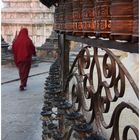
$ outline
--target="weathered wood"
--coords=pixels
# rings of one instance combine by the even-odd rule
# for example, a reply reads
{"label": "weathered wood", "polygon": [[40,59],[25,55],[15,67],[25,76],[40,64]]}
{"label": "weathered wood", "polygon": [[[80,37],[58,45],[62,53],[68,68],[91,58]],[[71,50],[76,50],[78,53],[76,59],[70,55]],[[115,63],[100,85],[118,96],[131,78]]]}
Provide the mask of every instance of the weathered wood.
{"label": "weathered wood", "polygon": [[66,81],[69,71],[69,41],[67,40],[66,42],[65,38],[65,34],[60,34],[59,37],[59,44],[61,47],[61,72],[62,76],[61,74],[62,79],[62,83],[63,91],[65,86]]}
{"label": "weathered wood", "polygon": [[93,39],[85,37],[79,37],[68,35],[66,35],[66,39],[68,40],[72,40],[78,42],[84,43],[89,45],[93,45],[91,46],[99,48],[104,48],[115,49],[124,51],[132,53],[139,53],[139,47],[138,43],[124,42],[126,43],[114,41],[113,40],[109,40],[95,39],[95,38]]}

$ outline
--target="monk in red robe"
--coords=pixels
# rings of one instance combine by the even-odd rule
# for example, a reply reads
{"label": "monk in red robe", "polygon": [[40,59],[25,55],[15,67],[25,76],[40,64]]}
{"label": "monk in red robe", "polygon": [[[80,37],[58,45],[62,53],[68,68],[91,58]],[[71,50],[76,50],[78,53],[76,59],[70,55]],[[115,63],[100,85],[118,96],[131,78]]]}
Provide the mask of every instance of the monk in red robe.
{"label": "monk in red robe", "polygon": [[19,73],[20,81],[21,81],[19,89],[22,91],[26,87],[27,83],[28,76],[30,71],[32,59],[33,54],[35,56],[36,56],[35,47],[31,39],[29,38],[28,31],[26,28],[22,28],[19,33],[19,34],[14,41],[12,47],[12,49],[14,57],[14,61],[19,71]]}

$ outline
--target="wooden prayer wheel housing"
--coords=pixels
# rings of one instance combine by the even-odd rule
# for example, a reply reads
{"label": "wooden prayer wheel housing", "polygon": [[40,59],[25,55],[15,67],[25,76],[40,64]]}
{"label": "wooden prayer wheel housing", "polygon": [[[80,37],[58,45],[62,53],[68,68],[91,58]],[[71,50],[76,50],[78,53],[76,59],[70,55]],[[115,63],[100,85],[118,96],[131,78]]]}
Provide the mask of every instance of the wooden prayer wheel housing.
{"label": "wooden prayer wheel housing", "polygon": [[83,1],[82,14],[83,28],[83,33],[86,34],[90,35],[94,35],[95,25],[94,26],[95,23],[94,22],[95,18],[94,20],[95,16],[94,6],[95,4],[93,0],[85,0]]}
{"label": "wooden prayer wheel housing", "polygon": [[59,31],[63,31],[74,35],[81,36],[89,36],[102,37],[111,39],[116,40],[123,40],[132,41],[138,42],[138,11],[138,0],[70,0],[60,0],[58,4],[58,7],[56,7],[55,15],[55,19],[54,30]]}
{"label": "wooden prayer wheel housing", "polygon": [[59,10],[60,8],[59,14],[60,26],[60,30],[63,31],[65,30],[65,13],[64,9],[65,5],[64,4],[64,0],[61,0],[59,4]]}
{"label": "wooden prayer wheel housing", "polygon": [[133,34],[132,35],[134,40],[137,41],[138,41],[139,31],[139,19],[138,14],[139,16],[138,10],[139,12],[139,6],[138,8],[139,4],[139,1],[137,0],[133,0]]}
{"label": "wooden prayer wheel housing", "polygon": [[81,34],[83,31],[82,14],[82,10],[83,0],[72,0],[73,10],[73,33],[75,34],[76,32],[77,35],[81,35]]}
{"label": "wooden prayer wheel housing", "polygon": [[95,8],[94,6],[95,12],[95,32],[97,37],[109,37],[110,31],[110,0],[95,0]]}
{"label": "wooden prayer wheel housing", "polygon": [[60,0],[58,6],[55,7],[54,22],[54,30],[59,31],[59,30],[64,31],[65,29],[65,22],[64,7],[64,0]]}
{"label": "wooden prayer wheel housing", "polygon": [[59,23],[59,7],[57,5],[55,8],[54,20],[54,24],[53,29],[56,31],[60,30]]}
{"label": "wooden prayer wheel housing", "polygon": [[125,40],[131,40],[131,37],[133,29],[133,1],[131,0],[112,0],[111,3],[110,9],[111,15],[111,35],[114,39]]}
{"label": "wooden prayer wheel housing", "polygon": [[73,9],[72,5],[72,1],[66,0],[65,1],[65,12],[64,10],[65,18],[65,28],[66,32],[72,32],[73,30],[73,16],[72,9]]}

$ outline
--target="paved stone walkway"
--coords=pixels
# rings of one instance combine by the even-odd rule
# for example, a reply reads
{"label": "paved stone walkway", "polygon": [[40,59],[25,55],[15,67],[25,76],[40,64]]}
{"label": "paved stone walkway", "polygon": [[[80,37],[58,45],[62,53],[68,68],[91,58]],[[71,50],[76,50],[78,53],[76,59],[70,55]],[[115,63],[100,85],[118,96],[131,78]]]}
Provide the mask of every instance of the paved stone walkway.
{"label": "paved stone walkway", "polygon": [[[41,140],[42,128],[42,121],[40,120],[41,114],[40,116],[41,109],[43,105],[44,85],[45,80],[48,75],[46,72],[45,74],[43,74],[31,77],[28,80],[27,90],[21,92],[18,88],[19,86],[19,82],[18,80],[16,81],[4,84],[1,85],[1,118],[1,129],[2,131],[1,136],[2,140]],[[2,82],[5,82],[9,80],[12,80],[19,77],[18,76],[17,70],[15,67],[7,66],[2,66],[1,70],[2,74]],[[49,71],[49,68],[52,63],[39,63],[38,67],[32,67],[31,70],[30,75],[36,74]]]}

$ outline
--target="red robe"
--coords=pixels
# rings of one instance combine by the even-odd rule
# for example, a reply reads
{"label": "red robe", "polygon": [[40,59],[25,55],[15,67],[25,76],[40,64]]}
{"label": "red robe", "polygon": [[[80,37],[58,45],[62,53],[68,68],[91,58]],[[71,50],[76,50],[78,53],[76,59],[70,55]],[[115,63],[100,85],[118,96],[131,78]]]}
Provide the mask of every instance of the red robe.
{"label": "red robe", "polygon": [[19,70],[19,74],[21,82],[21,86],[26,86],[27,80],[29,73],[31,65],[32,57],[32,55],[36,55],[35,48],[35,47],[32,42],[33,41],[29,38],[28,34],[28,30],[25,28],[24,28],[20,30],[19,34],[14,41],[12,47],[13,54],[14,56],[14,61],[16,65]]}

